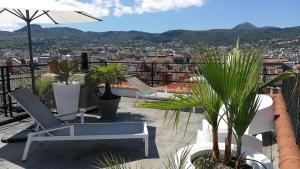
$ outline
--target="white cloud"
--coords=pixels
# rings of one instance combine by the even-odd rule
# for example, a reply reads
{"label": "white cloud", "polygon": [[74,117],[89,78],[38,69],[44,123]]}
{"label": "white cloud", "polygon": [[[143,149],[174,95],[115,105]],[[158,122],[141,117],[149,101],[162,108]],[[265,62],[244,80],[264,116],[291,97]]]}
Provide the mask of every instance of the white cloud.
{"label": "white cloud", "polygon": [[199,7],[203,5],[205,0],[135,0],[135,2],[133,6],[125,6],[121,4],[120,0],[116,0],[114,12],[115,17],[116,16],[121,16],[125,14],[139,14],[155,12],[162,12],[172,10],[180,9],[194,6],[198,6]]}
{"label": "white cloud", "polygon": [[87,2],[83,2],[79,0],[56,0],[59,2],[66,4],[70,4],[75,6],[81,9],[98,17],[109,16],[109,15],[120,16],[128,14],[139,14],[157,12],[162,12],[171,10],[175,10],[194,6],[197,7],[203,6],[206,0],[134,0],[132,5],[124,5],[123,0],[91,0],[93,1],[89,3]]}
{"label": "white cloud", "polygon": [[86,2],[82,2],[78,0],[56,0],[59,2],[63,4],[72,5],[83,11],[88,12],[88,13],[98,17],[108,16],[110,13],[111,8],[113,7],[114,1],[115,0],[94,0],[90,3]]}
{"label": "white cloud", "polygon": [[0,30],[3,31],[7,31],[11,32],[20,28],[24,26],[24,24],[10,23],[0,23]]}

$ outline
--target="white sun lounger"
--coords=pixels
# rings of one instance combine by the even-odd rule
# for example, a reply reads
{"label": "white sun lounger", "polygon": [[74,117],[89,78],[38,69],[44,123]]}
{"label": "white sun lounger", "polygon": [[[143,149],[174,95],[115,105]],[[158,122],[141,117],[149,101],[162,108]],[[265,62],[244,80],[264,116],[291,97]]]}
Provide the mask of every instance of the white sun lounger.
{"label": "white sun lounger", "polygon": [[129,76],[131,77],[127,77],[126,79],[129,83],[130,84],[134,86],[139,90],[136,94],[136,98],[154,99],[161,100],[165,100],[173,96],[174,96],[174,94],[165,92],[157,92],[154,88],[149,86],[137,78],[138,77],[133,76]]}
{"label": "white sun lounger", "polygon": [[10,96],[18,102],[21,106],[34,120],[38,124],[36,131],[32,133],[28,134],[27,142],[24,151],[22,158],[23,161],[26,160],[29,149],[32,142],[37,141],[51,141],[74,140],[92,140],[115,139],[131,139],[138,138],[142,139],[145,143],[145,156],[148,157],[148,132],[146,122],[125,122],[103,123],[96,123],[74,124],[64,124],[55,117],[44,104],[41,103],[38,98],[31,93],[27,88],[21,88],[9,93]]}

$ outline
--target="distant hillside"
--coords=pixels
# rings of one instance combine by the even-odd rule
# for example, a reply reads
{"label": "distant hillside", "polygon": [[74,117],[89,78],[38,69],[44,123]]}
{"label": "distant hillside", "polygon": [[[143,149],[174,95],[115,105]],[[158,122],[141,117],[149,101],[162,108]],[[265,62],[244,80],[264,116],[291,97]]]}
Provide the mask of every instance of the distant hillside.
{"label": "distant hillside", "polygon": [[[157,45],[160,43],[178,43],[191,46],[200,43],[206,43],[212,45],[232,45],[236,40],[239,37],[241,43],[256,43],[262,40],[270,40],[275,38],[278,39],[289,40],[297,38],[300,39],[300,27],[281,28],[273,27],[265,27],[259,28],[249,23],[244,23],[234,27],[233,29],[217,29],[202,31],[178,30],[173,30],[162,33],[150,33],[135,31],[120,31],[98,32],[86,32],[76,29],[63,27],[51,28],[43,28],[38,25],[32,25],[32,35],[34,47],[36,49],[55,47],[80,47],[90,43],[103,44],[117,44],[127,46],[134,44],[142,44]],[[26,48],[27,40],[27,29],[25,27],[13,32],[0,31],[0,48]]]}

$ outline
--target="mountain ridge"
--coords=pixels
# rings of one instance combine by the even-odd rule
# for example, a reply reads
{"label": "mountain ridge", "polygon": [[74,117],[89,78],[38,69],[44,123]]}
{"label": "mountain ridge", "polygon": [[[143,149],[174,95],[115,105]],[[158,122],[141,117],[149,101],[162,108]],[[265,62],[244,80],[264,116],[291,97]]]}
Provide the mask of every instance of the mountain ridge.
{"label": "mountain ridge", "polygon": [[[238,37],[241,43],[256,43],[267,40],[278,39],[288,40],[297,38],[300,39],[300,26],[284,28],[273,27],[267,26],[259,28],[247,22],[238,25],[231,29],[192,30],[171,30],[160,33],[151,33],[140,31],[118,31],[96,32],[89,31],[85,32],[74,28],[63,27],[43,28],[39,25],[32,25],[32,36],[34,47],[48,48],[51,47],[69,47],[84,46],[91,43],[100,44],[111,44],[128,46],[129,45],[140,44],[140,46],[150,45],[157,45],[161,43],[177,43],[184,45],[192,46],[199,43],[206,43],[210,45],[233,45]],[[27,40],[27,28],[24,27],[13,32],[0,31],[0,37],[3,41],[0,41],[0,48],[26,48]]]}

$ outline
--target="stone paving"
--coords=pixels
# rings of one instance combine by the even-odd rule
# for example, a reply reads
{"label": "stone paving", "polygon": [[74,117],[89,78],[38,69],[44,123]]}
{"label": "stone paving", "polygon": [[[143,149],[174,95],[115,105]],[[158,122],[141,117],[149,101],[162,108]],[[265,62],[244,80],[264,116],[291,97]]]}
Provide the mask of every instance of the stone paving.
{"label": "stone paving", "polygon": [[[117,121],[146,121],[148,125],[149,136],[149,158],[144,158],[144,145],[142,141],[133,139],[131,140],[108,140],[86,141],[65,141],[37,143],[32,144],[27,161],[23,162],[21,161],[21,157],[26,142],[8,143],[10,144],[0,143],[0,169],[4,168],[15,169],[19,168],[38,169],[83,169],[94,168],[98,159],[101,159],[104,153],[110,153],[121,156],[133,166],[142,164],[148,168],[155,168],[153,169],[163,168],[163,164],[161,161],[167,154],[186,145],[194,143],[196,138],[196,131],[201,125],[202,114],[193,114],[193,115],[185,135],[184,134],[185,126],[187,118],[187,113],[183,113],[178,131],[173,130],[173,123],[164,122],[164,111],[149,109],[141,109],[135,107],[135,99],[131,98],[122,98],[118,112],[118,117]],[[21,122],[16,122],[0,127],[0,137],[9,129],[11,131],[19,131],[23,130],[31,124],[29,119]],[[97,116],[89,115],[86,120],[88,122],[102,122]]]}

